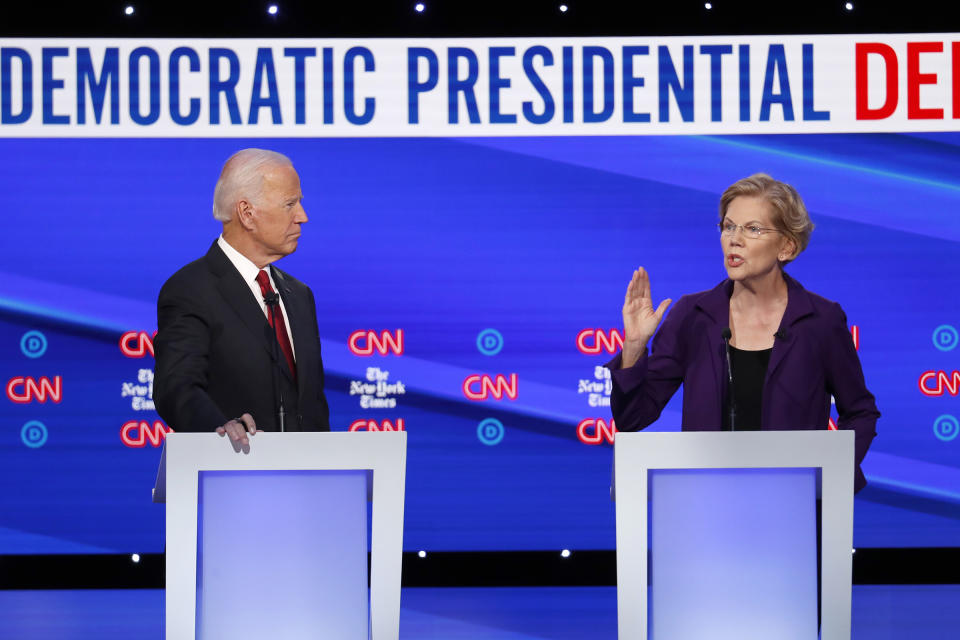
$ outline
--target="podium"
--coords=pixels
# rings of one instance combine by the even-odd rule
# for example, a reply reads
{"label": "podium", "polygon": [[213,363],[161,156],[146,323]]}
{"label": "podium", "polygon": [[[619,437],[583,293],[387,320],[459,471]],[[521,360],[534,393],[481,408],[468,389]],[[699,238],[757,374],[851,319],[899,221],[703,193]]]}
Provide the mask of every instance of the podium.
{"label": "podium", "polygon": [[235,452],[226,439],[213,433],[171,433],[166,436],[153,501],[166,503],[166,638],[173,640],[240,640],[274,637],[289,640],[321,639],[398,640],[399,624],[406,445],[406,432],[289,432],[252,435],[248,452]]}
{"label": "podium", "polygon": [[[820,599],[820,637],[824,640],[850,640],[851,619],[854,435],[852,431],[755,431],[747,432],[617,433],[615,437],[615,473],[619,640],[667,640],[690,637],[699,640],[813,640],[817,638],[818,594]],[[820,502],[820,590],[817,594],[818,498]]]}

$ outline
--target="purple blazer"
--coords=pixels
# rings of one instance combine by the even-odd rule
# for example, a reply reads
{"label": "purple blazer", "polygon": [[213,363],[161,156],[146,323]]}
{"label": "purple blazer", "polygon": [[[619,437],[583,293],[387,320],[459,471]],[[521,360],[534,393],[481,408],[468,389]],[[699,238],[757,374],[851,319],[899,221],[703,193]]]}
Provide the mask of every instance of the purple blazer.
{"label": "purple blazer", "polygon": [[[832,395],[839,413],[838,428],[855,430],[855,492],[867,484],[860,465],[875,434],[875,427],[879,414],[873,396],[865,386],[862,369],[840,305],[805,290],[795,279],[783,274],[788,287],[788,301],[771,354],[763,388],[761,430],[795,430],[828,429]],[[606,366],[612,370],[611,408],[618,430],[629,431],[643,429],[656,420],[678,387],[683,383],[682,431],[715,431],[723,428],[728,383],[722,331],[729,326],[729,301],[734,285],[729,278],[710,290],[684,296],[675,303],[652,340],[651,348],[631,368],[620,369],[621,353]]]}

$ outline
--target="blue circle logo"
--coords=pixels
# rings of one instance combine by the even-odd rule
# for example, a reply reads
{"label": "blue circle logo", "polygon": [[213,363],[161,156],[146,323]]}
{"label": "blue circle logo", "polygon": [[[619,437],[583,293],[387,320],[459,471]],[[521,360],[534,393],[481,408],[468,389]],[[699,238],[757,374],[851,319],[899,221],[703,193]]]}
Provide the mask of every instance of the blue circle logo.
{"label": "blue circle logo", "polygon": [[21,439],[26,446],[32,448],[37,448],[41,447],[46,443],[48,436],[48,431],[44,424],[38,421],[29,421],[22,426],[21,433]]}
{"label": "blue circle logo", "polygon": [[934,422],[933,430],[936,437],[940,440],[946,442],[953,440],[960,434],[960,423],[957,418],[948,414],[939,416]]}
{"label": "blue circle logo", "polygon": [[44,334],[39,331],[33,330],[25,333],[22,337],[20,344],[20,348],[24,355],[30,358],[38,358],[44,355],[47,349],[48,344]]}
{"label": "blue circle logo", "polygon": [[953,350],[958,344],[960,337],[956,328],[950,325],[945,324],[939,326],[934,330],[932,338],[934,346],[939,350],[944,352]]}
{"label": "blue circle logo", "polygon": [[499,420],[492,418],[488,418],[479,423],[477,431],[478,438],[484,445],[493,446],[499,444],[503,439],[505,431],[503,424]]}
{"label": "blue circle logo", "polygon": [[479,351],[483,354],[489,356],[495,355],[501,351],[503,347],[503,337],[500,332],[495,329],[490,328],[482,330],[478,335],[476,343]]}

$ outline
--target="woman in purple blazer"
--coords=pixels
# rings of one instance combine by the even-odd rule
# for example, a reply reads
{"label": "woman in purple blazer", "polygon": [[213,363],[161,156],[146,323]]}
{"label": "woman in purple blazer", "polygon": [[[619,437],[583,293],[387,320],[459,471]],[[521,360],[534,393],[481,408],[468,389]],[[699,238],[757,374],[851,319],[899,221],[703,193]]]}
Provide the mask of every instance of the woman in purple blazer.
{"label": "woman in purple blazer", "polygon": [[796,189],[761,173],[733,183],[721,196],[719,213],[722,251],[728,278],[711,290],[682,296],[657,331],[670,299],[653,308],[648,275],[642,267],[635,271],[626,293],[623,309],[624,341],[622,353],[607,365],[612,370],[613,386],[610,405],[619,431],[641,430],[656,420],[679,385],[684,384],[682,430],[790,430],[827,429],[832,395],[839,413],[838,428],[855,430],[856,456],[855,491],[866,485],[860,465],[875,434],[875,424],[880,415],[864,381],[862,370],[841,306],[806,290],[783,270],[807,246],[813,225]]}

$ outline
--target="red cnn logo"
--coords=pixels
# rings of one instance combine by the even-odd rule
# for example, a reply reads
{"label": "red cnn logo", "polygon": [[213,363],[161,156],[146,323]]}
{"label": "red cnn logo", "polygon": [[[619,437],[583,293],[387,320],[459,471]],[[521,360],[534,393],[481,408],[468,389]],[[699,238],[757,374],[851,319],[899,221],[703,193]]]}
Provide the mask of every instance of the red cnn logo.
{"label": "red cnn logo", "polygon": [[349,430],[352,432],[365,430],[374,432],[385,431],[405,431],[405,424],[403,418],[398,418],[395,424],[388,420],[384,420],[378,424],[375,420],[358,419],[351,423]]}
{"label": "red cnn logo", "polygon": [[387,355],[391,352],[397,355],[402,355],[404,351],[404,329],[398,329],[394,332],[383,330],[378,334],[371,330],[358,330],[351,333],[348,339],[349,350],[355,355],[362,356],[368,356],[373,354],[375,350],[382,355]]}
{"label": "red cnn logo", "polygon": [[849,328],[854,345],[856,351],[859,351],[860,337],[860,329],[858,325],[853,325]]}
{"label": "red cnn logo", "polygon": [[588,354],[598,354],[605,350],[609,353],[613,354],[623,347],[623,336],[620,330],[616,329],[604,330],[599,328],[595,329],[588,328],[582,330],[577,334],[576,339],[577,348],[581,353]]}
{"label": "red cnn logo", "polygon": [[129,331],[122,334],[119,342],[119,346],[122,353],[129,358],[142,358],[148,355],[154,358],[154,349],[152,336],[143,331]]}
{"label": "red cnn logo", "polygon": [[[952,396],[957,396],[960,389],[960,371],[954,370],[951,375],[944,371],[929,370],[921,374],[918,383],[919,389],[925,396],[932,397],[936,397],[941,396],[947,393]],[[931,380],[935,381],[931,386]]]}
{"label": "red cnn logo", "polygon": [[145,446],[148,441],[154,447],[162,446],[167,433],[175,432],[160,420],[154,422],[152,426],[147,421],[129,421],[123,424],[120,433],[121,440],[125,446],[132,448],[141,448]]}
{"label": "red cnn logo", "polygon": [[577,427],[577,436],[580,441],[585,444],[596,445],[605,442],[613,444],[615,435],[617,431],[614,420],[610,420],[609,424],[602,418],[588,418],[581,421]]}
{"label": "red cnn logo", "polygon": [[485,374],[473,374],[464,379],[462,386],[462,391],[466,398],[477,401],[487,399],[491,396],[497,400],[501,400],[505,394],[510,400],[516,400],[518,396],[518,377],[516,373],[511,373],[508,378],[501,374],[497,374],[494,378]]}
{"label": "red cnn logo", "polygon": [[48,398],[55,403],[60,403],[62,399],[62,376],[55,376],[52,383],[49,378],[44,376],[37,380],[31,377],[14,377],[9,380],[6,389],[8,399],[15,403],[25,404],[35,400],[42,403],[46,402]]}

